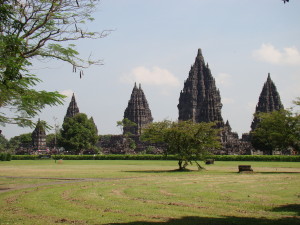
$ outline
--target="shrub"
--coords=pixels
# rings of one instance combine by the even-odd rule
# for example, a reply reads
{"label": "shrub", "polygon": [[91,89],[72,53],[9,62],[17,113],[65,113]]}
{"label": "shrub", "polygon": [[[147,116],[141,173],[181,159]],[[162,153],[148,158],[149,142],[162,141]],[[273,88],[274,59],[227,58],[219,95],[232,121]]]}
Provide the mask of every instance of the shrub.
{"label": "shrub", "polygon": [[12,154],[3,152],[1,153],[0,154],[0,161],[11,161],[11,155]]}
{"label": "shrub", "polygon": [[39,156],[37,155],[12,155],[11,158],[11,160],[34,160],[39,159]]}

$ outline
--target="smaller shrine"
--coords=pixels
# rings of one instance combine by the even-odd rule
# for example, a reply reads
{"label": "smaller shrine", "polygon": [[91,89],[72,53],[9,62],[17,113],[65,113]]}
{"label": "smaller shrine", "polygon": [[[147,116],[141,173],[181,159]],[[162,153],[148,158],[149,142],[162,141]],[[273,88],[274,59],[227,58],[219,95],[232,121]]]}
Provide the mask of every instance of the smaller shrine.
{"label": "smaller shrine", "polygon": [[140,135],[142,130],[145,126],[153,121],[152,115],[145,95],[141,87],[140,83],[138,89],[136,83],[135,84],[130,98],[129,102],[128,100],[128,105],[124,113],[124,119],[126,118],[135,123],[136,125],[137,126],[127,127],[129,128],[124,127],[124,134],[129,132],[132,134],[136,135]]}
{"label": "smaller shrine", "polygon": [[45,128],[43,122],[39,119],[37,123],[36,127],[32,133],[32,150],[37,154],[46,154],[48,150],[46,144],[46,135]]}

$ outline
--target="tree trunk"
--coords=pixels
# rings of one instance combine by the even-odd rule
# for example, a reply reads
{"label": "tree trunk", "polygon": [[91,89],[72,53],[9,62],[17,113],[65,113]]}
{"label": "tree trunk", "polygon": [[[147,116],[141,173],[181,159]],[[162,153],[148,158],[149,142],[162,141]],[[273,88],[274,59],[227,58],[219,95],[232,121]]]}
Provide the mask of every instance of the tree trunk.
{"label": "tree trunk", "polygon": [[179,169],[179,170],[183,170],[182,164],[182,160],[180,160],[178,161]]}

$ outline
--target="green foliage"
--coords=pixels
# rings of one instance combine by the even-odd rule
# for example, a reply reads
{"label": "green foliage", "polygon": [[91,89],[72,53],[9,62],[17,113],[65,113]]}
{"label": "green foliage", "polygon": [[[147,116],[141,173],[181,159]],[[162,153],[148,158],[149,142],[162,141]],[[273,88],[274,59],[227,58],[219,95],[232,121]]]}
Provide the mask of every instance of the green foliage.
{"label": "green foliage", "polygon": [[23,146],[30,146],[32,143],[32,138],[31,133],[24,133],[26,134],[22,134],[18,136],[12,137],[9,141],[8,146],[9,144],[9,149],[14,150],[15,150],[20,147]]}
{"label": "green foliage", "polygon": [[252,133],[252,143],[255,148],[265,151],[271,152],[274,150],[285,150],[291,147],[292,148],[300,152],[300,115],[294,115],[291,111],[287,110],[281,110],[279,111],[275,111],[268,113],[262,113],[258,114],[260,121],[256,129]]}
{"label": "green foliage", "polygon": [[56,135],[52,133],[53,134],[47,134],[46,137],[46,146],[51,147],[49,148],[54,148],[56,143],[54,142],[57,142],[58,136],[59,135]]}
{"label": "green foliage", "polygon": [[285,162],[300,162],[300,157],[299,155],[295,156],[285,155],[211,155],[203,157],[203,160],[208,159],[213,159],[217,161],[257,161],[272,162],[270,161],[278,162],[280,161]]}
{"label": "green foliage", "polygon": [[136,123],[132,121],[127,118],[122,119],[124,120],[118,121],[117,122],[117,126],[120,127],[120,128],[123,133],[124,130],[124,135],[129,136],[133,134],[128,131],[129,130],[134,127],[138,125]]}
{"label": "green foliage", "polygon": [[165,144],[166,146],[165,155],[174,154],[178,160],[179,170],[184,170],[189,163],[191,164],[194,160],[200,170],[202,168],[195,159],[203,157],[209,150],[214,149],[220,147],[220,142],[217,136],[218,130],[212,127],[216,124],[212,123],[194,123],[191,121],[185,121],[173,122],[165,120],[165,121],[153,123],[144,129],[141,137],[143,141],[148,141],[148,142]]}
{"label": "green foliage", "polygon": [[62,126],[61,135],[59,142],[60,146],[64,147],[66,151],[70,151],[75,154],[78,154],[85,150],[92,149],[95,145],[98,140],[97,129],[92,119],[88,119],[87,115],[82,113],[78,113],[73,117],[65,118],[64,122]]}
{"label": "green foliage", "polygon": [[[29,73],[28,68],[34,59],[45,60],[54,59],[66,62],[73,66],[73,71],[76,72],[76,68],[85,68],[93,64],[99,64],[101,62],[89,59],[85,60],[78,57],[79,53],[75,49],[75,44],[70,44],[64,47],[61,43],[87,38],[100,38],[106,36],[107,32],[98,33],[96,32],[88,32],[84,22],[93,20],[91,16],[95,9],[98,0],[91,1],[89,0],[73,1],[63,0],[30,0],[18,1],[0,0],[0,98],[0,124],[16,124],[22,126],[29,126],[34,127],[35,125],[31,119],[47,106],[55,106],[63,103],[64,96],[57,92],[39,91],[33,89],[41,80],[37,78],[34,74]],[[84,73],[80,69],[80,77]]]}
{"label": "green foliage", "polygon": [[1,133],[0,136],[0,152],[3,152],[7,150],[8,146],[8,141]]}
{"label": "green foliage", "polygon": [[112,136],[113,135],[99,135],[99,141],[102,141],[106,142],[110,140]]}
{"label": "green foliage", "polygon": [[40,159],[39,156],[40,155],[12,155],[11,160],[36,160]]}
{"label": "green foliage", "polygon": [[52,156],[53,159],[74,160],[174,160],[178,159],[174,156],[156,155],[123,155],[114,154],[112,155],[95,155],[97,156],[89,155],[68,155]]}
{"label": "green foliage", "polygon": [[[173,155],[155,155],[151,154],[125,155],[112,154],[114,155],[55,155],[51,155],[52,159],[75,160],[177,160],[177,156]],[[300,156],[276,155],[209,155],[200,158],[196,158],[193,160],[199,160],[213,159],[216,161],[246,161],[269,162],[300,162]],[[35,160],[40,159],[40,156],[34,155],[12,155],[12,160]]]}
{"label": "green foliage", "polygon": [[5,152],[0,152],[0,161],[11,161],[11,153]]}

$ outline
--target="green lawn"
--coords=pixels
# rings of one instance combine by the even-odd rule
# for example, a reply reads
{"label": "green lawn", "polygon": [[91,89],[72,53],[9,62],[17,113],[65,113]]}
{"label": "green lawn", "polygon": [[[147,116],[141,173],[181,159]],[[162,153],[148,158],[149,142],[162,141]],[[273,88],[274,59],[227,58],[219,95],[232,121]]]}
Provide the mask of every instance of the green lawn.
{"label": "green lawn", "polygon": [[[177,166],[177,161],[121,161],[117,160],[105,161],[65,161],[55,164],[53,160],[19,160],[7,162],[0,162],[0,224],[113,224],[132,225],[145,224],[162,225],[173,224],[177,225],[206,224],[220,225],[225,224],[257,225],[264,224],[300,224],[300,162],[217,162],[213,165],[207,165],[205,171],[198,172],[195,165],[189,168],[194,171],[188,172],[176,172]],[[251,174],[237,174],[237,166],[242,164],[250,164],[255,171]]]}

